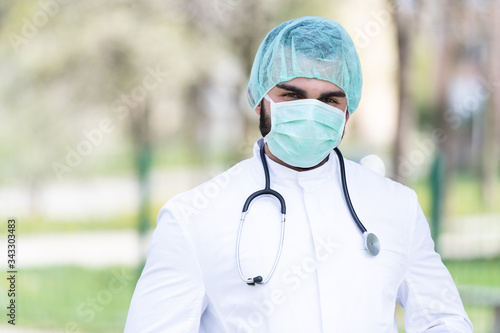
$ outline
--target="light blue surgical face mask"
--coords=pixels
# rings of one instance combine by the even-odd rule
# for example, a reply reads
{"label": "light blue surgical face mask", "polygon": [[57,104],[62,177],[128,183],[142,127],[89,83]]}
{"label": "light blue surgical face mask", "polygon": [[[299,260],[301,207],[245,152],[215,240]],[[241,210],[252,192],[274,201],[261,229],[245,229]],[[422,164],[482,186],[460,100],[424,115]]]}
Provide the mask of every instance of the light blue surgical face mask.
{"label": "light blue surgical face mask", "polygon": [[346,115],[342,110],[324,103],[315,99],[305,99],[275,103],[267,94],[264,98],[270,102],[271,130],[264,138],[272,154],[287,164],[295,167],[308,168],[317,165],[326,158],[329,154],[341,141],[345,125]]}

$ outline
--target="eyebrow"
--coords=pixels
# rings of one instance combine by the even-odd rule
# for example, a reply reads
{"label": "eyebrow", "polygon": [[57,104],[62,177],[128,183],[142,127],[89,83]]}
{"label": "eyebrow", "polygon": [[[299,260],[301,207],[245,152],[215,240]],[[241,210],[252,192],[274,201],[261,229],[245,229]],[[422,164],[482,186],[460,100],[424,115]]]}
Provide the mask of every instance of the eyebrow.
{"label": "eyebrow", "polygon": [[284,83],[280,83],[275,86],[281,89],[291,91],[297,94],[302,96],[306,96],[307,95],[306,91],[292,85]]}
{"label": "eyebrow", "polygon": [[335,91],[325,92],[320,95],[319,99],[321,99],[333,97],[346,97],[346,95],[343,90],[339,90]]}
{"label": "eyebrow", "polygon": [[[278,87],[278,88],[294,92],[295,93],[302,96],[307,96],[307,94],[305,90],[299,88],[289,84],[285,83],[280,83],[275,86]],[[346,97],[346,95],[344,91],[340,90],[335,90],[337,91],[330,91],[324,92],[320,95],[319,99],[321,99],[333,97]]]}

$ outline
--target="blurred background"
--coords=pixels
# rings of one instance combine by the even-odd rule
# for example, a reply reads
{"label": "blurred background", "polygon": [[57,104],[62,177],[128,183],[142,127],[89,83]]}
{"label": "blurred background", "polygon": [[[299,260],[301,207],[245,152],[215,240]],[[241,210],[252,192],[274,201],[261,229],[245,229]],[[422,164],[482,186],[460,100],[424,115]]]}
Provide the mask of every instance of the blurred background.
{"label": "blurred background", "polygon": [[[122,332],[134,287],[143,266],[148,243],[159,209],[171,196],[198,185],[252,154],[252,145],[259,137],[258,118],[246,101],[246,86],[254,55],[267,32],[283,21],[307,15],[320,15],[337,21],[345,27],[357,47],[363,68],[364,82],[361,104],[349,122],[341,148],[346,157],[415,189],[430,224],[437,249],[455,279],[476,332],[500,332],[500,63],[500,0],[312,1],[283,0],[259,1],[229,0],[98,0],[0,1],[0,208],[2,223],[0,246],[6,254],[7,218],[17,218],[18,273],[17,320],[15,331],[3,320],[0,325],[1,332]],[[0,279],[0,304],[7,304],[7,280]],[[403,309],[397,308],[398,322],[403,332]],[[2,260],[2,270],[6,272],[6,260]]]}

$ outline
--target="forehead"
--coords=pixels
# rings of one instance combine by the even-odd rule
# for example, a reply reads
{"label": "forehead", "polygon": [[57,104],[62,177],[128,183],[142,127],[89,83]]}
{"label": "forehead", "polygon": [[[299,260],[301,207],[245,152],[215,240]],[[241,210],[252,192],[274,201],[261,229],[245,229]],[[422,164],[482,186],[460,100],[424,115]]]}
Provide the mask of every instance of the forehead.
{"label": "forehead", "polygon": [[[334,91],[344,91],[339,87],[331,82],[314,78],[310,78],[298,77],[300,78],[295,78],[289,81],[283,82],[281,83],[288,86],[292,86],[311,93],[317,92]],[[271,89],[272,90],[279,89],[279,84]]]}

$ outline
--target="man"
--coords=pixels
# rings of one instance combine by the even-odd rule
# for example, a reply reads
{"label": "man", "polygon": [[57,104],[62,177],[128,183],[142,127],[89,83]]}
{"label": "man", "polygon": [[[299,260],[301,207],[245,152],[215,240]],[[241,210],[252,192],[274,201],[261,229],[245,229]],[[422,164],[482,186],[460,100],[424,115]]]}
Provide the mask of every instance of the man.
{"label": "man", "polygon": [[[344,161],[349,193],[357,215],[368,231],[379,236],[365,241],[366,233],[361,233],[349,210],[342,186],[341,160],[332,150],[340,143],[346,123],[359,104],[362,81],[359,59],[351,39],[338,23],[320,17],[305,17],[281,24],[270,32],[258,49],[247,90],[250,103],[260,117],[261,138],[255,145],[253,158],[243,161],[216,178],[168,201],[159,214],[157,227],[152,237],[147,262],[132,299],[125,331],[132,332],[396,332],[395,302],[405,307],[405,327],[408,332],[472,332],[472,326],[464,310],[457,290],[449,273],[434,250],[427,223],[413,191],[399,184],[375,174],[353,162]],[[264,188],[268,181],[270,186],[267,194],[245,203],[251,194]],[[244,203],[248,209],[240,231],[240,218]],[[284,211],[279,195],[286,206],[286,222],[281,222]],[[265,176],[264,161],[270,174]],[[261,147],[265,153],[261,162]]]}

